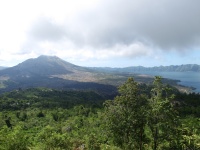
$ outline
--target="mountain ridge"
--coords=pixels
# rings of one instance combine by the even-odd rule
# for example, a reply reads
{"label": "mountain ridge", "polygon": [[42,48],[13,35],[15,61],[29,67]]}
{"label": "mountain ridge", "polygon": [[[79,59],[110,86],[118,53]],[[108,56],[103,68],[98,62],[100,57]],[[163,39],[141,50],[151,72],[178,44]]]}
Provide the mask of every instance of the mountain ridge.
{"label": "mountain ridge", "polygon": [[111,72],[131,72],[131,73],[143,71],[156,71],[173,72],[187,72],[191,71],[196,72],[200,72],[200,65],[194,64],[184,64],[182,65],[178,65],[162,66],[149,67],[139,66],[135,66],[120,68],[103,67],[91,67],[91,69],[102,71]]}
{"label": "mountain ridge", "polygon": [[[78,69],[85,70],[85,69],[88,70],[88,68],[91,72],[93,70],[98,71],[96,70],[104,71],[109,71],[120,72],[124,71],[125,72],[144,71],[157,71],[176,72],[187,72],[189,71],[200,72],[200,65],[196,64],[190,64],[174,65],[162,66],[164,65],[159,66],[149,67],[141,66],[143,65],[137,66],[119,67],[88,67],[78,66],[61,59],[59,57],[55,56],[40,55],[39,57],[35,58],[31,58],[24,61],[15,66],[11,67],[0,66],[0,70],[8,69],[11,68],[19,66],[18,67],[18,71],[19,69],[20,68],[29,69],[30,67],[34,67],[32,63],[36,60],[38,61],[37,63],[45,62],[45,61],[49,63],[53,62],[55,63],[56,61],[59,65],[63,66],[63,68],[59,68],[64,70],[69,69],[66,65],[70,66],[70,69],[74,68],[75,69],[80,68]],[[24,66],[25,62],[27,66],[27,63],[32,64],[32,66],[29,65],[28,67]],[[57,71],[56,69],[55,73]],[[37,65],[36,63],[35,66]],[[39,67],[41,66],[36,66]],[[45,67],[44,65],[43,67]]]}
{"label": "mountain ridge", "polygon": [[104,84],[98,82],[99,78],[96,75],[95,71],[88,68],[75,65],[65,61],[55,56],[44,56],[44,55],[36,58],[32,58],[27,60],[17,65],[0,71],[0,93],[8,92],[13,90],[39,87],[43,87],[55,89],[68,90],[84,90],[95,91],[107,96],[116,93],[117,89],[114,85]]}
{"label": "mountain ridge", "polygon": [[23,62],[18,64],[18,65],[8,68],[5,69],[0,71],[0,76],[2,75],[6,75],[12,78],[12,77],[19,76],[27,77],[35,75],[44,76],[54,75],[61,74],[69,74],[76,70],[80,70],[78,71],[84,70],[83,68],[75,65],[63,60],[56,56],[47,56],[43,55],[36,58],[34,58],[28,59]]}
{"label": "mountain ridge", "polygon": [[[63,60],[56,56],[47,56],[43,55],[36,58],[32,58],[25,61],[15,66],[1,70],[0,71],[0,93],[2,93],[18,89],[22,89],[38,87],[42,87],[59,89],[66,90],[89,90],[109,95],[116,95],[117,87],[122,84],[126,81],[128,77],[134,77],[135,80],[140,83],[146,83],[148,84],[153,82],[153,76],[144,75],[136,74],[133,72],[129,73],[129,70],[132,68],[127,68],[130,69],[124,68],[117,72],[111,71],[107,68],[109,71],[106,72],[105,69],[100,68],[96,69],[95,68],[83,67],[75,65]],[[165,79],[166,83],[171,84],[177,86],[178,80]]]}

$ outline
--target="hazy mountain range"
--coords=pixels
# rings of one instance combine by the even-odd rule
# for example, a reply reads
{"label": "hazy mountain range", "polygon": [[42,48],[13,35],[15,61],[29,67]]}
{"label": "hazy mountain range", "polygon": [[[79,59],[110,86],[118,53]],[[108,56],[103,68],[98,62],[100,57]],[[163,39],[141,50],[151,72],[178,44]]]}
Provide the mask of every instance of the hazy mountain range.
{"label": "hazy mountain range", "polygon": [[196,72],[200,72],[200,65],[194,64],[187,64],[183,65],[176,65],[166,66],[150,67],[137,66],[121,68],[117,68],[103,67],[92,67],[92,69],[101,71],[112,72],[132,72],[132,73],[136,72],[140,72],[155,71],[172,72],[190,72],[188,71]]}
{"label": "hazy mountain range", "polygon": [[[1,68],[0,73],[0,93],[1,93],[17,89],[22,89],[34,87],[43,87],[61,89],[65,90],[69,89],[78,90],[92,90],[100,93],[103,95],[108,95],[112,96],[112,95],[116,94],[117,87],[126,81],[128,77],[133,77],[137,82],[146,83],[151,83],[154,77],[146,75],[134,74],[134,71],[149,70],[157,70],[162,71],[167,69],[171,71],[174,70],[180,70],[180,68],[184,68],[188,71],[194,70],[195,71],[199,71],[199,65],[185,65],[181,66],[161,67],[154,67],[149,69],[144,67],[139,67],[117,68],[90,68],[78,66],[65,61],[55,56],[41,56],[33,59],[29,59],[13,67],[7,68]],[[169,83],[176,86],[178,81],[167,79],[165,79],[165,82]]]}
{"label": "hazy mountain range", "polygon": [[0,70],[6,69],[7,67],[0,66]]}
{"label": "hazy mountain range", "polygon": [[[70,69],[69,67],[68,70],[72,69],[73,68],[78,68],[82,70],[83,68],[86,69],[94,70],[109,72],[139,72],[154,71],[173,72],[187,72],[191,71],[196,72],[200,72],[200,65],[194,64],[175,65],[165,66],[146,67],[142,66],[133,66],[121,68],[114,67],[116,68],[108,67],[82,67],[74,65],[63,60],[55,56],[49,56],[41,55],[43,56],[39,56],[37,62],[35,62],[35,59],[29,59],[24,62],[20,63],[17,67],[23,69],[29,70],[30,71],[28,72],[40,71],[37,73],[42,74],[48,74],[48,73],[52,74],[53,72],[57,74],[58,73],[67,73],[67,67],[69,64],[70,65]],[[0,70],[6,69],[9,67],[0,66]],[[43,70],[44,68],[52,70],[50,71],[52,72],[46,72],[46,70]],[[35,69],[35,65],[38,68],[35,70],[33,71],[33,69]],[[40,64],[38,67],[37,65]],[[41,59],[42,57],[43,59],[43,60]]]}

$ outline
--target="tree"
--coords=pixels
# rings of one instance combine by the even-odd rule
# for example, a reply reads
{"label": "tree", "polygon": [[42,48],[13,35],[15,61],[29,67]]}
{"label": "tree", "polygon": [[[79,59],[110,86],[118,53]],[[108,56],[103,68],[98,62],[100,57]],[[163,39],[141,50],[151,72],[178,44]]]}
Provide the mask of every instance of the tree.
{"label": "tree", "polygon": [[139,92],[138,85],[134,80],[133,78],[129,78],[123,85],[119,87],[119,90],[120,96],[114,97],[116,98],[112,101],[107,101],[105,104],[105,114],[107,122],[107,127],[110,133],[113,137],[113,141],[119,146],[124,149],[143,149],[143,145],[145,141],[145,135],[144,130],[146,123],[146,114],[147,98]]}
{"label": "tree", "polygon": [[0,148],[2,150],[28,150],[31,145],[31,141],[29,136],[27,135],[23,129],[24,128],[20,125],[16,125],[18,126],[13,127],[13,129],[7,128],[4,126],[0,131],[0,136],[1,134],[0,141],[1,141]]}
{"label": "tree", "polygon": [[175,110],[174,109],[172,102],[174,96],[168,94],[170,89],[165,87],[162,83],[161,81],[162,77],[156,76],[154,81],[153,84],[154,87],[151,92],[152,92],[152,96],[149,100],[149,104],[148,121],[148,126],[150,130],[153,141],[153,150],[157,150],[159,146],[159,144],[164,143],[166,140],[170,146],[170,141],[174,140],[173,136],[178,136],[178,116]]}

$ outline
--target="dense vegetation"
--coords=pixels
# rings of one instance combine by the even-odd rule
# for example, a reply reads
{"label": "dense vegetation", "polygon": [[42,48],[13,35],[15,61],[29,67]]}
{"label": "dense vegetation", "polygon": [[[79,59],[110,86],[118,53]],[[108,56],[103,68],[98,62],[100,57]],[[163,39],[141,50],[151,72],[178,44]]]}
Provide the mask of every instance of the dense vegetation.
{"label": "dense vegetation", "polygon": [[195,93],[188,94],[178,93],[177,90],[173,89],[168,86],[163,84],[160,77],[155,77],[152,87],[144,84],[138,84],[133,78],[129,78],[124,84],[119,87],[119,94],[112,100],[107,100],[102,96],[94,92],[88,91],[65,91],[42,88],[35,88],[23,90],[21,89],[6,93],[0,95],[0,136],[0,150],[7,150],[72,150],[138,150],[196,150],[200,149],[200,99],[200,95]]}

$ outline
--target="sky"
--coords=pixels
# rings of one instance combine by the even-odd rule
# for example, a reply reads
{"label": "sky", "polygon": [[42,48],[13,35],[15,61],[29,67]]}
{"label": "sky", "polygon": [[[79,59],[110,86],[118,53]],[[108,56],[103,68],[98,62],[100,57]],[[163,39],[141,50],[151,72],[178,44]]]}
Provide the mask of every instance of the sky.
{"label": "sky", "polygon": [[0,0],[0,66],[14,66],[30,58],[35,58],[41,55],[57,56],[64,60],[80,66],[99,67],[117,67],[140,66],[152,67],[153,66],[162,66],[188,64],[200,64],[200,1],[198,0],[72,0],[5,0]]}

